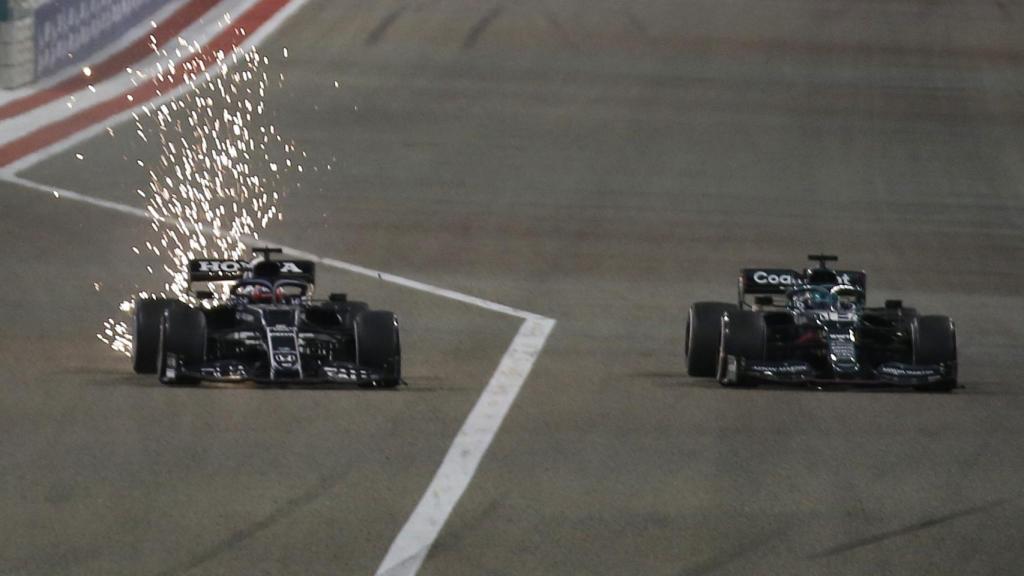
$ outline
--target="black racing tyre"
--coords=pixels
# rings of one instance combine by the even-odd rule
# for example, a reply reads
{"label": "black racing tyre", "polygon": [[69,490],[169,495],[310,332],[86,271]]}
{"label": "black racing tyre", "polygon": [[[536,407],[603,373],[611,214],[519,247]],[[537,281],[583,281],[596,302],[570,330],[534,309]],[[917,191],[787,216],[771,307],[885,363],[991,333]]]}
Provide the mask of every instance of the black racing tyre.
{"label": "black racing tyre", "polygon": [[197,379],[180,376],[181,374],[169,375],[167,363],[171,356],[186,364],[202,363],[206,357],[207,334],[205,313],[185,305],[169,307],[162,318],[160,334],[159,371],[161,382],[170,385],[193,385],[198,383]]}
{"label": "black racing tyre", "polygon": [[894,315],[893,319],[901,330],[912,330],[912,325],[919,316],[918,312],[916,308],[902,308],[900,312]]}
{"label": "black racing tyre", "polygon": [[383,374],[383,378],[366,386],[393,388],[401,383],[401,351],[398,319],[392,312],[375,310],[365,311],[358,315],[355,321],[356,345],[356,360],[359,365]]}
{"label": "black racing tyre", "polygon": [[342,325],[347,330],[353,330],[355,326],[355,322],[359,315],[369,310],[369,306],[366,302],[358,301],[350,301],[339,307],[339,310],[342,314]]}
{"label": "black racing tyre", "polygon": [[763,316],[759,311],[738,310],[722,315],[721,340],[717,371],[717,379],[724,386],[752,385],[756,382],[744,378],[738,371],[731,371],[730,362],[760,361],[765,359],[766,337],[766,326]]}
{"label": "black racing tyre", "polygon": [[697,302],[690,307],[687,321],[685,337],[685,351],[687,374],[692,377],[715,377],[719,353],[721,321],[722,313],[738,311],[738,306],[734,304],[715,302]]}
{"label": "black racing tyre", "polygon": [[[346,301],[348,302],[329,303],[333,308],[338,320],[341,330],[346,334],[353,334],[355,330],[356,319],[363,313],[369,310],[369,306],[366,302],[358,301]],[[352,355],[356,354],[356,338],[346,340],[348,347],[347,352]]]}
{"label": "black racing tyre", "polygon": [[902,326],[909,326],[913,320],[919,316],[917,309],[912,307],[904,307],[897,310],[890,310],[882,309],[885,316],[893,321],[901,323]]}
{"label": "black racing tyre", "polygon": [[950,371],[950,376],[938,383],[917,387],[921,390],[940,391],[950,391],[957,387],[957,351],[955,325],[949,317],[938,315],[929,315],[916,317],[911,324],[912,348],[913,357],[912,363],[916,365],[935,365],[939,364],[947,366]]}
{"label": "black racing tyre", "polygon": [[365,302],[357,301],[348,301],[340,302],[331,301],[321,304],[316,310],[321,310],[330,316],[329,320],[325,319],[321,316],[317,316],[321,322],[332,327],[336,325],[346,332],[350,332],[354,330],[355,320],[361,313],[369,310],[369,306]]}
{"label": "black racing tyre", "polygon": [[134,328],[132,336],[132,358],[134,371],[139,374],[153,374],[157,373],[161,321],[165,311],[174,306],[180,304],[177,300],[140,298],[135,301],[133,320]]}

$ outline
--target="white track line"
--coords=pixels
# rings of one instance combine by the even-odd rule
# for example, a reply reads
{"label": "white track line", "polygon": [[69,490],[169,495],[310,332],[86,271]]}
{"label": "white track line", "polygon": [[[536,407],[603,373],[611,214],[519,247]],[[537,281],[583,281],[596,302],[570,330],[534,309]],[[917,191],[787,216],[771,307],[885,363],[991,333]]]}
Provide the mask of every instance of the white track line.
{"label": "white track line", "polygon": [[[248,245],[269,244],[279,247],[286,253],[329,267],[379,279],[383,281],[457,301],[492,311],[528,320],[552,320],[543,316],[505,305],[445,288],[332,258],[324,257],[299,249],[283,245],[268,239],[261,239],[250,236],[243,236],[242,240]],[[58,199],[65,199],[99,207],[152,221],[152,214],[143,209],[119,202],[104,199],[44,184],[17,176],[0,174],[0,180],[51,195]],[[205,225],[189,222],[189,228],[197,228],[207,234],[214,234],[213,230]],[[177,220],[167,219],[172,225]]]}
{"label": "white track line", "polygon": [[417,573],[444,525],[471,481],[481,461],[522,387],[555,324],[553,319],[534,317],[525,320],[494,374],[461,428],[424,495],[392,544],[376,573],[377,576],[411,576]]}
{"label": "white track line", "polygon": [[91,205],[150,220],[151,214],[145,210],[125,204],[94,197],[67,190],[49,186],[17,176],[0,174],[1,180],[38,191],[47,193],[58,199],[64,199]]}

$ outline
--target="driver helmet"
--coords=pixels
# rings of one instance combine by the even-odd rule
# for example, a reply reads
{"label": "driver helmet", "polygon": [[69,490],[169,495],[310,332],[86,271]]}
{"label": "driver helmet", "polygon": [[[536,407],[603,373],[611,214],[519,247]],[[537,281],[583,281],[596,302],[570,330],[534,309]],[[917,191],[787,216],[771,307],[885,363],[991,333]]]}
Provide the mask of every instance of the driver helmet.
{"label": "driver helmet", "polygon": [[798,301],[802,308],[809,310],[818,310],[830,308],[832,301],[832,295],[828,290],[820,288],[809,288],[800,295]]}
{"label": "driver helmet", "polygon": [[271,303],[284,301],[285,296],[285,290],[279,286],[276,290],[262,285],[253,285],[249,294],[250,301],[254,303]]}
{"label": "driver helmet", "polygon": [[837,286],[830,291],[834,298],[837,308],[842,311],[855,311],[858,307],[861,301],[859,294],[847,286]]}

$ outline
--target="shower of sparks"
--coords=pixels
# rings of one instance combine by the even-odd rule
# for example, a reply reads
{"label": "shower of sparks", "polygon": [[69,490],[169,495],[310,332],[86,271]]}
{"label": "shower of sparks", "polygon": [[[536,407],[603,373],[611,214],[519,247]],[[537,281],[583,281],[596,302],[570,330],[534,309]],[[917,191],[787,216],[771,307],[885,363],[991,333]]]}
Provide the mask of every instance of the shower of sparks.
{"label": "shower of sparks", "polygon": [[[278,186],[284,171],[302,171],[301,165],[290,157],[297,153],[294,143],[286,142],[266,116],[264,98],[271,85],[263,68],[270,61],[254,48],[214,54],[207,58],[187,59],[202,50],[197,43],[190,44],[179,38],[178,46],[154,50],[164,59],[152,80],[161,81],[180,73],[188,89],[182,96],[163,104],[143,104],[134,115],[140,147],[155,139],[160,148],[159,162],[147,164],[137,159],[137,165],[148,171],[148,188],[135,191],[147,201],[146,208],[156,238],[130,247],[133,253],[148,260],[141,264],[149,273],[163,278],[162,288],[154,293],[140,292],[118,305],[122,316],[131,316],[136,298],[170,297],[198,306],[210,306],[209,301],[199,301],[191,294],[186,264],[199,257],[238,259],[246,255],[245,238],[258,238],[272,220],[280,219]],[[131,356],[132,336],[127,321],[109,317],[96,337],[118,352]],[[226,286],[207,286],[221,298],[226,297]]]}

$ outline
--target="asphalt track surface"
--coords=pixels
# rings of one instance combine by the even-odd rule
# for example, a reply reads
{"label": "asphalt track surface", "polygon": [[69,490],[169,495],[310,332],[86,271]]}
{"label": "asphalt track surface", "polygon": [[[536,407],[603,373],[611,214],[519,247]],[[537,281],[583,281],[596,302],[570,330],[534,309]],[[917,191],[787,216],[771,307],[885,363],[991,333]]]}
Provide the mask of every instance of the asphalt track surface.
{"label": "asphalt track surface", "polygon": [[[1013,574],[1024,562],[1023,388],[1019,379],[1024,245],[1024,6],[1015,2],[821,1],[728,2],[323,2],[306,4],[265,46],[287,80],[268,99],[278,124],[320,168],[291,183],[272,238],[296,247],[437,284],[556,318],[559,323],[474,479],[431,551],[420,574]],[[121,297],[146,281],[126,250],[149,233],[141,220],[4,185],[0,190],[0,263],[5,272],[0,343],[0,574],[372,574],[416,503],[519,325],[513,319],[365,278],[322,269],[321,280],[401,314],[409,387],[395,392],[229,388],[168,389],[135,374],[93,336]],[[868,269],[871,300],[899,297],[925,311],[949,313],[958,323],[963,388],[952,394],[774,389],[730,390],[684,376],[682,324],[690,301],[733,297],[736,269],[749,264],[792,266],[816,250],[837,252],[843,264]],[[63,153],[22,174],[32,180],[134,204],[145,177],[133,159],[155,160],[154,151],[105,135],[83,144],[88,162]]]}

